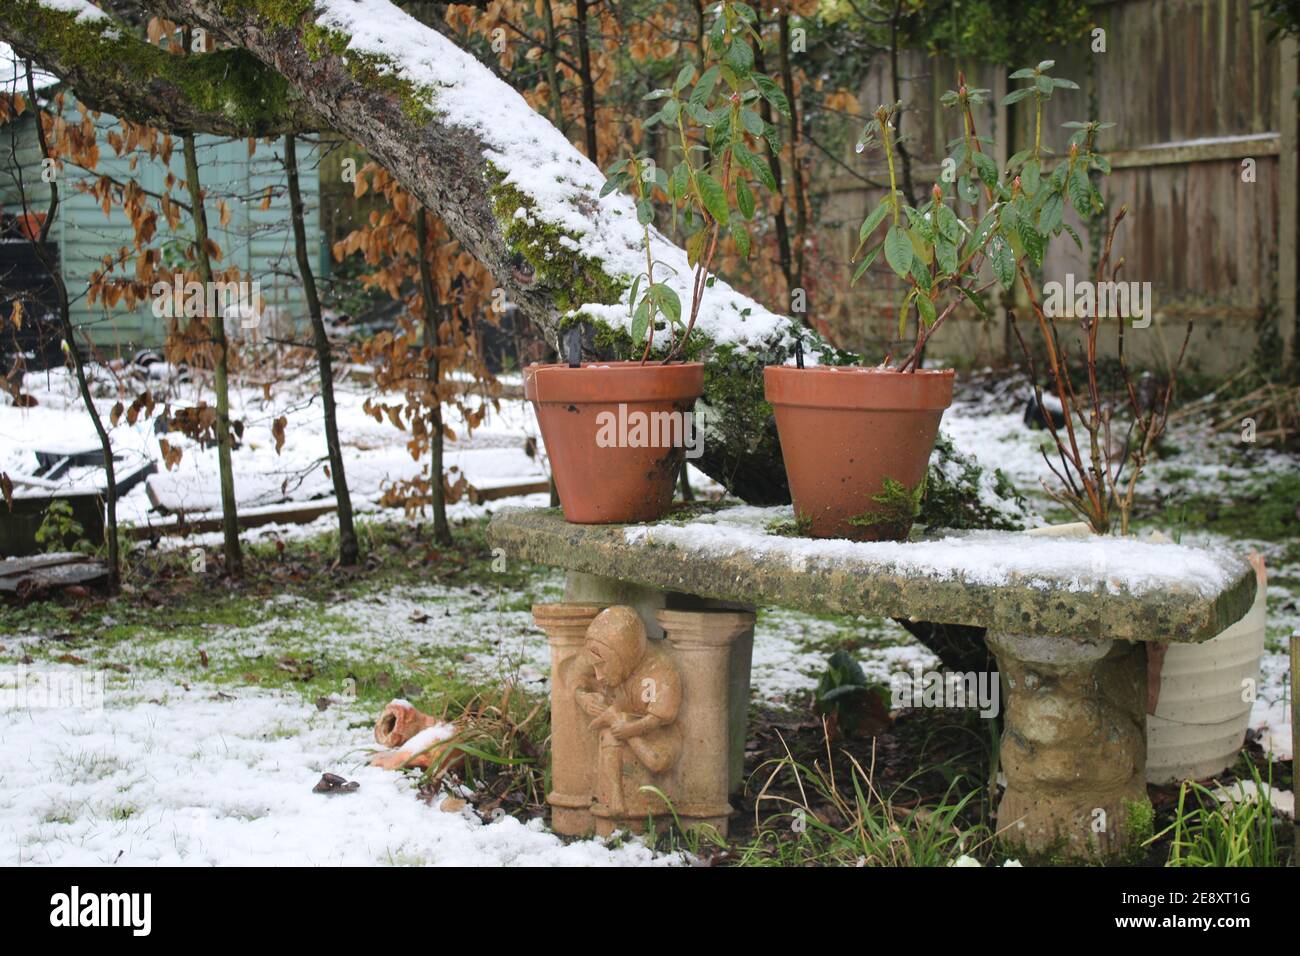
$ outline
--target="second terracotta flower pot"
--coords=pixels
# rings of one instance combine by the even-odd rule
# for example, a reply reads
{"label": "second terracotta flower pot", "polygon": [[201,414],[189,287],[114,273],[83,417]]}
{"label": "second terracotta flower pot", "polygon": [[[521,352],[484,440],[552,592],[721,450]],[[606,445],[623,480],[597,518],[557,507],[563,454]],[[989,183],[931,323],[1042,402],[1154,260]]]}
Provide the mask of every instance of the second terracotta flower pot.
{"label": "second terracotta flower pot", "polygon": [[908,535],[917,503],[924,492],[923,483],[943,412],[952,403],[953,370],[902,372],[877,368],[768,366],[765,370],[765,397],[773,406],[797,523],[802,533],[815,537],[860,540],[902,540]]}
{"label": "second terracotta flower pot", "polygon": [[528,366],[524,371],[524,396],[533,403],[566,521],[584,524],[630,523],[654,520],[668,512],[687,444],[703,440],[694,426],[693,409],[703,390],[703,364],[695,363],[667,365],[632,362],[588,363],[574,369],[562,364]]}

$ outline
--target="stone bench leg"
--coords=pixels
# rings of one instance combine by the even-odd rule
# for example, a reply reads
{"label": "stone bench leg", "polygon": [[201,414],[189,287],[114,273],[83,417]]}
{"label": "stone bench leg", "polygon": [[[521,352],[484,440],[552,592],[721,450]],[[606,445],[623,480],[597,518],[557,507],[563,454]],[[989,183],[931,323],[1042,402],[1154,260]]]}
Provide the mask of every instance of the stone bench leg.
{"label": "stone bench leg", "polygon": [[1032,853],[1057,854],[1073,858],[1114,857],[1126,849],[1129,808],[1135,803],[1146,802],[1145,765],[1146,645],[1117,641],[1098,641],[988,633],[987,641],[997,658],[1006,696],[1000,760],[1008,784],[997,811],[999,838]]}

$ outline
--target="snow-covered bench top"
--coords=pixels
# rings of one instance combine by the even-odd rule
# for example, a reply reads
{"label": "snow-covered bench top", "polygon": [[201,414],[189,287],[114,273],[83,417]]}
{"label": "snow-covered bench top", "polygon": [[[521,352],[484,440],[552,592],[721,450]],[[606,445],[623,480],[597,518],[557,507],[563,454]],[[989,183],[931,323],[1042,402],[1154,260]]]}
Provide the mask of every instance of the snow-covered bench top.
{"label": "snow-covered bench top", "polygon": [[762,508],[738,505],[707,512],[693,510],[642,526],[567,524],[558,509],[505,510],[492,517],[488,540],[517,558],[674,592],[758,606],[772,605],[814,612],[859,613],[985,627],[1006,633],[1181,642],[1205,641],[1241,618],[1253,603],[1256,575],[1243,557],[1227,549],[1204,549],[1126,538],[1063,539],[1016,532],[970,532],[905,543],[867,543],[792,537],[793,515],[790,507]]}

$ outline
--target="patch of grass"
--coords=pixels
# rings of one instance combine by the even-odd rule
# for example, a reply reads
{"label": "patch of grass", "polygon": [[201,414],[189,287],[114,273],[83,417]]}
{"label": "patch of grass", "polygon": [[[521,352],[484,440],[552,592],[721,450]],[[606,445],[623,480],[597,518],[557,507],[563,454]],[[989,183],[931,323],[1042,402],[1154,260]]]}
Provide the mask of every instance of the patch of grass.
{"label": "patch of grass", "polygon": [[[911,803],[902,787],[885,794],[878,789],[872,772],[846,753],[847,771],[836,771],[828,753],[826,764],[805,765],[788,754],[759,768],[769,775],[754,812],[761,818],[751,841],[734,849],[737,865],[767,865],[946,866],[962,855],[992,856],[992,832],[983,824],[968,825],[964,820],[976,792],[972,790],[960,796],[960,781],[955,781],[937,803],[930,805]],[[797,788],[797,795],[768,794],[771,784],[781,775],[789,776]],[[776,811],[761,817],[762,808]]]}
{"label": "patch of grass", "polygon": [[1173,820],[1164,830],[1148,839],[1148,844],[1168,836],[1170,848],[1167,867],[1285,867],[1288,854],[1278,838],[1281,827],[1274,817],[1268,786],[1271,780],[1265,781],[1253,766],[1251,779],[1258,793],[1256,798],[1220,803],[1209,788],[1192,780],[1181,785]]}
{"label": "patch of grass", "polygon": [[1300,516],[1296,513],[1300,502],[1300,473],[1264,472],[1258,480],[1242,484],[1228,495],[1174,493],[1163,498],[1157,511],[1143,515],[1143,523],[1164,528],[1176,536],[1190,530],[1213,532],[1237,539],[1250,539],[1291,543],[1288,560],[1300,560]]}

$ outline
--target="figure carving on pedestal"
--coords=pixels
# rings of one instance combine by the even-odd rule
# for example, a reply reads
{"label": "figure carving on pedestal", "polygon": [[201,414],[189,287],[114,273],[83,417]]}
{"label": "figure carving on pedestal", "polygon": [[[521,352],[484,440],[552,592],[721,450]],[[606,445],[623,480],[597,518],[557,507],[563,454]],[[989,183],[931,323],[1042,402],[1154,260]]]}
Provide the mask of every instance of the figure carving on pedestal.
{"label": "figure carving on pedestal", "polygon": [[681,755],[682,735],[677,720],[682,700],[682,687],[679,673],[662,642],[649,640],[642,620],[632,608],[620,606],[604,609],[588,627],[584,652],[591,665],[591,674],[574,688],[578,706],[591,718],[590,728],[599,734],[595,789],[597,815],[617,818],[628,814],[629,795],[624,788],[625,766],[641,766],[652,774],[660,774],[671,768]]}

